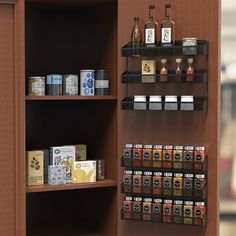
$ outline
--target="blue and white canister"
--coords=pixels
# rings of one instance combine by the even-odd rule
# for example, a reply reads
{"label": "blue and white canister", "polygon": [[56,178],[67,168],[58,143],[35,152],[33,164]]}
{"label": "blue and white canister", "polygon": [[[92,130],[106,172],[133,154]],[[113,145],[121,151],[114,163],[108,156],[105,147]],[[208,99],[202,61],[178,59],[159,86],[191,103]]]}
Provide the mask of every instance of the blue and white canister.
{"label": "blue and white canister", "polygon": [[51,75],[47,75],[46,84],[47,95],[57,96],[62,95],[62,75],[52,74]]}
{"label": "blue and white canister", "polygon": [[94,86],[95,74],[95,70],[80,70],[80,95],[87,96],[93,96],[94,94]]}

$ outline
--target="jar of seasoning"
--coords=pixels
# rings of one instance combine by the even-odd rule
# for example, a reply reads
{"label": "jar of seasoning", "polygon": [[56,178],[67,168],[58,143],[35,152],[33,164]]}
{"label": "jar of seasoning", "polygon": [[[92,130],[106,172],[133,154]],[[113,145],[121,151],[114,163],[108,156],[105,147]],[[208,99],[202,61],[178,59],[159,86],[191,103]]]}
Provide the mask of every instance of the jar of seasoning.
{"label": "jar of seasoning", "polygon": [[206,184],[206,179],[204,174],[196,174],[194,180],[194,197],[197,198],[202,198],[200,199],[204,198],[204,192]]}
{"label": "jar of seasoning", "polygon": [[183,196],[186,197],[192,197],[193,195],[193,179],[194,175],[192,174],[184,174],[183,187]]}
{"label": "jar of seasoning", "polygon": [[133,205],[132,197],[128,197],[128,195],[123,202],[123,218],[126,219],[132,219],[132,203]]}
{"label": "jar of seasoning", "polygon": [[163,146],[161,145],[154,145],[153,148],[152,156],[153,162],[153,167],[156,168],[162,168],[163,150]]}
{"label": "jar of seasoning", "polygon": [[184,149],[183,164],[183,168],[187,170],[193,170],[193,161],[194,157],[193,159],[194,153],[194,146],[185,146]]}
{"label": "jar of seasoning", "polygon": [[152,192],[152,172],[145,172],[143,173],[142,184],[142,193],[145,194],[151,194]]}
{"label": "jar of seasoning", "polygon": [[183,162],[182,164],[183,158],[183,146],[174,146],[173,155],[173,168],[176,169],[182,169],[183,167]]}
{"label": "jar of seasoning", "polygon": [[55,96],[59,96],[63,94],[62,91],[62,86],[63,82],[62,79],[62,75],[56,74],[50,74],[52,75],[47,75],[46,78],[46,89],[47,95]]}
{"label": "jar of seasoning", "polygon": [[183,54],[186,55],[196,55],[197,53],[197,38],[191,37],[186,37],[188,38],[183,38]]}
{"label": "jar of seasoning", "polygon": [[126,170],[125,172],[124,170],[123,181],[123,192],[126,193],[132,193],[132,173],[134,173],[130,170]]}
{"label": "jar of seasoning", "polygon": [[204,170],[205,168],[205,164],[204,166],[206,157],[205,147],[201,146],[197,147],[195,147],[194,154],[194,170]]}
{"label": "jar of seasoning", "polygon": [[155,222],[162,222],[162,199],[153,199],[152,208],[152,221]]}
{"label": "jar of seasoning", "polygon": [[143,146],[142,144],[135,144],[133,148],[133,163],[132,163],[134,167],[140,167],[142,166]]}
{"label": "jar of seasoning", "polygon": [[156,195],[161,195],[162,193],[162,172],[154,172],[153,175],[153,194]]}
{"label": "jar of seasoning", "polygon": [[142,198],[140,197],[134,197],[133,206],[133,219],[136,220],[141,220],[142,218]]}
{"label": "jar of seasoning", "polygon": [[151,221],[152,204],[152,199],[150,198],[144,198],[143,207],[143,221]]}
{"label": "jar of seasoning", "polygon": [[172,223],[173,217],[173,201],[171,200],[164,200],[163,209],[163,222],[166,223]]}
{"label": "jar of seasoning", "polygon": [[172,194],[172,183],[173,173],[164,173],[163,182],[163,195],[167,196],[171,196]]}
{"label": "jar of seasoning", "polygon": [[184,224],[192,225],[193,223],[193,202],[191,201],[185,201],[184,204],[184,215],[183,213],[184,219]]}
{"label": "jar of seasoning", "polygon": [[132,166],[132,162],[133,150],[133,145],[131,144],[126,144],[124,149],[123,150],[123,154],[122,163],[124,167],[128,167]]}
{"label": "jar of seasoning", "polygon": [[164,146],[163,153],[163,168],[169,169],[173,168],[173,146],[171,145],[166,145],[168,146]]}
{"label": "jar of seasoning", "polygon": [[175,200],[173,206],[173,223],[180,224],[184,223],[183,222],[183,201],[181,200]]}
{"label": "jar of seasoning", "polygon": [[152,160],[151,162],[152,158],[152,145],[144,145],[143,148],[143,157],[142,155],[143,163],[143,167],[151,167],[152,165]]}
{"label": "jar of seasoning", "polygon": [[173,195],[176,196],[182,196],[183,194],[183,174],[181,173],[176,173],[174,174],[173,183]]}
{"label": "jar of seasoning", "polygon": [[204,202],[195,202],[194,209],[194,225],[202,225],[203,223],[203,218],[205,217],[206,213],[206,207]]}
{"label": "jar of seasoning", "polygon": [[96,71],[95,84],[95,95],[103,96],[105,95],[109,95],[109,87],[108,72],[105,70],[98,70]]}
{"label": "jar of seasoning", "polygon": [[142,171],[134,171],[133,178],[133,193],[137,193],[138,194],[142,193]]}
{"label": "jar of seasoning", "polygon": [[45,77],[41,76],[30,76],[29,79],[29,95],[32,96],[44,96],[45,94]]}

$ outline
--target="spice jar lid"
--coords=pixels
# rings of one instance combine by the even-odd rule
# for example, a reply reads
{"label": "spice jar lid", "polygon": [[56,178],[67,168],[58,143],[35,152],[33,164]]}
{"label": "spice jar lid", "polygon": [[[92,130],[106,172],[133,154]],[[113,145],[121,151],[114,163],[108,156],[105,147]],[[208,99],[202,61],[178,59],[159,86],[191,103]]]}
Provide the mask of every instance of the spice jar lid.
{"label": "spice jar lid", "polygon": [[45,80],[45,77],[43,76],[30,76],[27,78],[32,79],[40,79]]}
{"label": "spice jar lid", "polygon": [[125,147],[128,148],[132,148],[133,146],[133,144],[126,144]]}
{"label": "spice jar lid", "polygon": [[177,58],[176,61],[177,63],[181,63],[182,61],[182,59],[181,58]]}
{"label": "spice jar lid", "polygon": [[144,145],[143,148],[151,149],[153,146],[154,145]]}
{"label": "spice jar lid", "polygon": [[167,59],[161,59],[161,63],[167,63]]}
{"label": "spice jar lid", "polygon": [[163,149],[163,145],[153,145],[153,149]]}
{"label": "spice jar lid", "polygon": [[162,100],[162,96],[160,95],[150,95],[149,97],[149,101],[152,102],[161,102]]}
{"label": "spice jar lid", "polygon": [[177,96],[173,95],[169,95],[165,96],[165,102],[177,102]]}
{"label": "spice jar lid", "polygon": [[183,146],[174,146],[174,150],[183,150]]}
{"label": "spice jar lid", "polygon": [[141,144],[136,144],[135,143],[134,148],[143,148],[143,145]]}
{"label": "spice jar lid", "polygon": [[205,147],[203,146],[202,146],[195,147],[195,150],[200,151],[204,151],[205,149]]}
{"label": "spice jar lid", "polygon": [[181,200],[174,200],[174,204],[178,205],[182,205],[183,203],[183,201]]}
{"label": "spice jar lid", "polygon": [[185,145],[184,150],[190,151],[193,151],[194,150],[194,146],[186,146]]}

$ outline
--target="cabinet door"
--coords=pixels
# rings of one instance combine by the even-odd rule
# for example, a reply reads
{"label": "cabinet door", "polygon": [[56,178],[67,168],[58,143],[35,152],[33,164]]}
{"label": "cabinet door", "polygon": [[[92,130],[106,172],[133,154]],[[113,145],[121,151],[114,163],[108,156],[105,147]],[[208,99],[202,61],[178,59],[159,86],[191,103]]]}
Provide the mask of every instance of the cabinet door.
{"label": "cabinet door", "polygon": [[[23,55],[19,48],[19,27],[20,22],[18,8],[21,4],[21,1],[16,2],[12,1],[0,1],[0,187],[0,231],[1,236],[9,236],[24,235],[24,187],[23,156],[23,125],[22,121],[23,113],[23,87],[21,84],[23,72],[21,63],[24,62],[19,60]],[[18,94],[17,90],[21,91]]]}

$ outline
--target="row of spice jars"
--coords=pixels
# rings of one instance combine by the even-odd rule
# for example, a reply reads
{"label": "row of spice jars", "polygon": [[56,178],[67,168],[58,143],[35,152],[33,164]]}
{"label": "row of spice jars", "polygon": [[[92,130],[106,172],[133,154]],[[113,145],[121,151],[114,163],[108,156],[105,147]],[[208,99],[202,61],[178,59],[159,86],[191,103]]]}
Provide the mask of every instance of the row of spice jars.
{"label": "row of spice jars", "polygon": [[204,146],[189,146],[157,145],[130,144],[126,144],[123,150],[123,156],[122,161],[124,167],[142,167],[172,169],[181,169],[203,171],[206,167],[206,150]]}
{"label": "row of spice jars", "polygon": [[163,172],[139,171],[125,170],[123,175],[123,179],[122,188],[123,193],[149,195],[161,195],[165,196],[182,197],[180,196],[191,198],[193,197],[197,199],[204,199],[206,196],[206,188],[207,183],[206,178],[204,174],[195,174],[187,173],[189,174],[177,173]]}
{"label": "row of spice jars", "polygon": [[123,201],[122,218],[129,220],[134,219],[132,220],[150,221],[157,222],[182,224],[203,226],[206,218],[206,206],[205,202],[198,202],[178,200],[160,199],[134,197],[126,196]]}
{"label": "row of spice jars", "polygon": [[[193,65],[193,58],[188,58],[187,60],[188,66],[185,68],[184,69],[183,63],[183,59],[181,58],[176,58],[175,78],[175,81],[179,82],[182,81],[193,82],[194,80],[194,70],[195,72]],[[155,60],[148,60],[144,59],[146,60],[142,60],[142,75],[146,75],[148,76],[156,74],[157,69],[156,68],[157,61]],[[159,72],[160,74],[160,81],[162,82],[166,82],[170,80],[169,76],[168,78],[169,71],[166,58],[162,58],[161,61],[161,67]],[[156,80],[152,81],[155,82],[155,81]]]}
{"label": "row of spice jars", "polygon": [[42,96],[46,95],[57,96],[63,95],[70,96],[82,95],[82,96],[105,95],[109,95],[109,84],[108,75],[107,71],[103,70],[97,70],[95,73],[95,70],[80,70],[80,82],[78,74],[68,74],[64,75],[56,74],[52,74],[44,76],[29,76],[29,95],[34,96]]}

